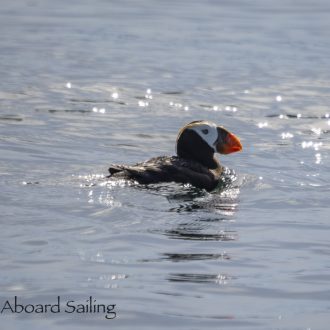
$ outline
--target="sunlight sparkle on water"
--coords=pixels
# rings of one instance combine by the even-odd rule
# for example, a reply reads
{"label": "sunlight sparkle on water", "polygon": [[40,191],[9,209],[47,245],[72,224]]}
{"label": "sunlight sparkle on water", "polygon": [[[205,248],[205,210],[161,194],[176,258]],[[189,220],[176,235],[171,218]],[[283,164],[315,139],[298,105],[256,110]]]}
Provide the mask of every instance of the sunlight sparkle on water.
{"label": "sunlight sparkle on water", "polygon": [[113,180],[109,179],[111,180],[105,181],[106,182],[99,184],[102,186],[107,186],[108,188],[121,187],[130,186],[134,185],[134,183],[130,181],[125,180],[123,179]]}
{"label": "sunlight sparkle on water", "polygon": [[70,89],[72,87],[71,82],[67,82],[66,85],[67,88]]}
{"label": "sunlight sparkle on water", "polygon": [[118,99],[119,95],[117,92],[113,92],[111,95],[112,98],[114,99]]}
{"label": "sunlight sparkle on water", "polygon": [[231,278],[226,275],[222,274],[218,274],[216,277],[215,283],[221,285],[226,285]]}
{"label": "sunlight sparkle on water", "polygon": [[139,100],[138,105],[141,107],[145,107],[149,106],[149,103],[145,101],[141,100]]}
{"label": "sunlight sparkle on water", "polygon": [[322,131],[322,129],[320,128],[312,128],[311,131],[317,135],[321,135]]}
{"label": "sunlight sparkle on water", "polygon": [[[231,106],[227,105],[229,106],[225,106],[224,111],[228,111],[237,112],[238,108],[235,106]],[[222,111],[222,108],[216,105],[215,104],[212,108],[213,111]]]}
{"label": "sunlight sparkle on water", "polygon": [[288,132],[284,132],[282,133],[281,134],[281,138],[284,139],[290,139],[294,137],[294,135],[292,133]]}
{"label": "sunlight sparkle on water", "polygon": [[98,109],[97,107],[93,107],[92,110],[92,111],[96,113],[100,113],[104,114],[106,112],[105,108],[102,108]]}
{"label": "sunlight sparkle on water", "polygon": [[120,207],[122,204],[114,199],[114,197],[109,193],[111,192],[107,191],[105,192],[101,192],[100,197],[99,195],[98,200],[99,204],[104,205],[108,207],[114,208],[115,207]]}
{"label": "sunlight sparkle on water", "polygon": [[[233,200],[237,198],[239,198],[238,197],[240,193],[240,189],[238,188],[229,188],[231,189],[227,189],[221,192],[221,197],[229,198]],[[235,210],[237,203],[231,203],[231,207],[229,207],[233,210]]]}
{"label": "sunlight sparkle on water", "polygon": [[276,99],[277,102],[281,102],[282,100],[282,96],[281,95],[277,95],[276,98]]}
{"label": "sunlight sparkle on water", "polygon": [[256,125],[260,128],[268,127],[268,122],[260,122]]}
{"label": "sunlight sparkle on water", "polygon": [[315,155],[316,160],[315,158],[315,164],[320,164],[322,159],[322,157],[320,153],[318,153],[316,154]]}
{"label": "sunlight sparkle on water", "polygon": [[170,102],[169,105],[176,108],[180,108],[179,109],[183,107],[183,104],[179,103]]}
{"label": "sunlight sparkle on water", "polygon": [[89,200],[88,198],[88,203],[94,203],[93,194],[93,190],[92,190],[91,191],[90,190],[88,194]]}
{"label": "sunlight sparkle on water", "polygon": [[79,175],[78,178],[80,179],[84,179],[89,181],[92,180],[103,178],[105,176],[102,174],[92,174],[88,175]]}
{"label": "sunlight sparkle on water", "polygon": [[152,92],[150,88],[146,90],[145,98],[148,99],[153,99],[153,96],[151,94]]}
{"label": "sunlight sparkle on water", "polygon": [[305,149],[310,148],[314,148],[315,151],[318,151],[319,149],[323,144],[322,142],[315,142],[315,143],[312,141],[303,141],[301,144],[302,148]]}

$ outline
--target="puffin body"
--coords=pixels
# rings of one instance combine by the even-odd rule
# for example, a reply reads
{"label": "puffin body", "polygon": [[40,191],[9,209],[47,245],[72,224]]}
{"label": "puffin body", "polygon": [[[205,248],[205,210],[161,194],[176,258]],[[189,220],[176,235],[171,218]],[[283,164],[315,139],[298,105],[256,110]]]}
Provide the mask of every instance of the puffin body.
{"label": "puffin body", "polygon": [[111,165],[109,169],[110,177],[132,180],[136,181],[141,184],[146,184],[166,182],[188,183],[198,188],[205,189],[209,191],[213,190],[218,184],[223,168],[215,157],[214,153],[227,154],[243,150],[242,146],[238,138],[224,128],[208,121],[201,120],[194,121],[184,126],[179,132],[177,139],[176,146],[177,156],[160,156],[131,166],[127,165]]}

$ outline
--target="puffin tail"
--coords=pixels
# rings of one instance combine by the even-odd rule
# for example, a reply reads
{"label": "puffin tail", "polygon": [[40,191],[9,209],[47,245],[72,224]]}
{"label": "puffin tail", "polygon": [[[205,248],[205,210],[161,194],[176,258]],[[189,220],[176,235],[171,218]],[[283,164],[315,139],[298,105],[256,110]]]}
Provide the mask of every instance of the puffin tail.
{"label": "puffin tail", "polygon": [[115,174],[115,173],[119,173],[119,172],[123,171],[124,167],[123,169],[123,166],[119,165],[111,165],[109,169],[108,170],[110,174],[110,175],[106,177],[108,178]]}

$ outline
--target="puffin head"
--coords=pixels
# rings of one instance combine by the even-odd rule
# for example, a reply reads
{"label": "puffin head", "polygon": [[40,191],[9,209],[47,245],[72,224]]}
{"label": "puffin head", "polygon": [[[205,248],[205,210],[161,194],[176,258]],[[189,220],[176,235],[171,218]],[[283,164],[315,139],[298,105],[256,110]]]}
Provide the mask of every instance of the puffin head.
{"label": "puffin head", "polygon": [[208,121],[200,120],[198,121],[194,121],[184,126],[179,132],[177,139],[176,150],[179,157],[193,160],[198,162],[210,169],[216,169],[219,165],[218,161],[214,158],[214,153],[227,154],[243,150],[240,140],[235,135],[224,128]]}

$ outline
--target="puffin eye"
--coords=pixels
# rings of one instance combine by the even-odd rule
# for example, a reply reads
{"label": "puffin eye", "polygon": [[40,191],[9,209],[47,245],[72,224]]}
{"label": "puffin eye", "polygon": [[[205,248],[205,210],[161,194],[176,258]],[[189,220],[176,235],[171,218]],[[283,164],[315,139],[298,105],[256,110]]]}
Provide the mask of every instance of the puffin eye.
{"label": "puffin eye", "polygon": [[208,134],[209,130],[208,132],[208,129],[203,129],[202,131],[205,135]]}

